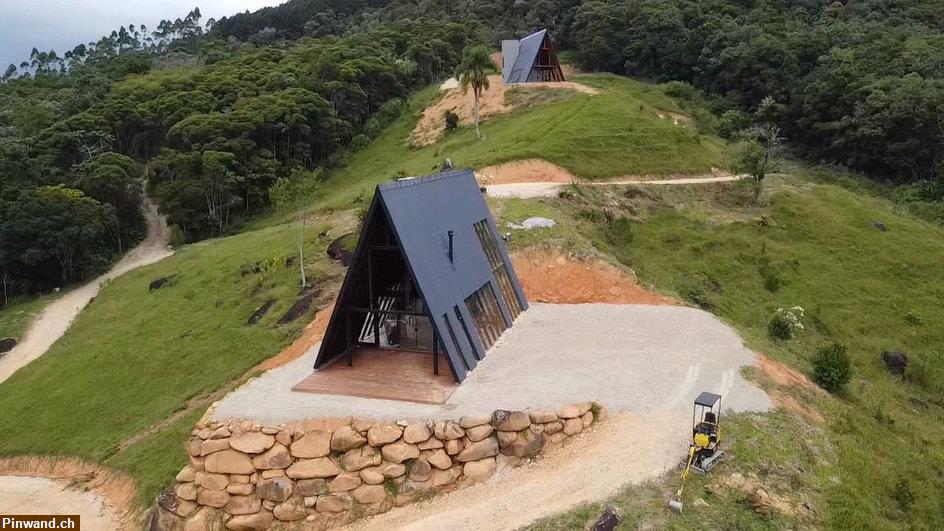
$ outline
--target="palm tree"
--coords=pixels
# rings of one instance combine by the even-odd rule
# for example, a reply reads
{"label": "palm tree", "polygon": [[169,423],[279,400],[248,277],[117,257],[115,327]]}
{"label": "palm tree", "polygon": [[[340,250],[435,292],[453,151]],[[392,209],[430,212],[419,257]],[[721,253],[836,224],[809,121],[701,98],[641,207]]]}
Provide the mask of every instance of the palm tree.
{"label": "palm tree", "polygon": [[489,75],[497,71],[491,58],[490,49],[486,46],[470,46],[463,49],[461,61],[457,69],[457,77],[464,93],[471,85],[473,92],[473,114],[477,137],[481,139],[479,127],[479,113],[478,104],[479,98],[484,90],[489,88]]}

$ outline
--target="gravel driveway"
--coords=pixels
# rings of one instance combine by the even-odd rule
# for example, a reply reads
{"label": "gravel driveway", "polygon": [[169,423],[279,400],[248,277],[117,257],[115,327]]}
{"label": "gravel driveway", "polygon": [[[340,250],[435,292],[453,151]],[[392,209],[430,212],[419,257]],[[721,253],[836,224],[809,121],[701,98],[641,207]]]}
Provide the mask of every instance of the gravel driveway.
{"label": "gravel driveway", "polygon": [[250,381],[220,401],[212,413],[214,419],[251,418],[268,424],[308,418],[357,416],[383,419],[454,418],[470,414],[489,413],[496,409],[555,408],[563,404],[596,399],[612,410],[645,414],[657,411],[690,414],[692,399],[702,390],[721,392],[725,410],[767,410],[773,406],[765,393],[740,378],[740,367],[754,363],[754,354],[744,346],[737,333],[710,313],[690,308],[670,306],[595,304],[547,304],[533,303],[443,406],[342,396],[320,395],[292,392],[291,387],[311,373],[317,345],[299,359]]}

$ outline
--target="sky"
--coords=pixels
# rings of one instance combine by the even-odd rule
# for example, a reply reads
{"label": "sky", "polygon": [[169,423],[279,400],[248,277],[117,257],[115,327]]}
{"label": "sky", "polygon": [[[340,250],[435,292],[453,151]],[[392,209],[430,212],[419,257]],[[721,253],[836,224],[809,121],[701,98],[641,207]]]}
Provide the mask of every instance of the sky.
{"label": "sky", "polygon": [[78,44],[97,40],[102,36],[123,25],[143,23],[152,31],[160,20],[182,18],[195,7],[200,7],[203,25],[211,17],[216,19],[247,10],[253,11],[261,7],[282,4],[285,0],[7,0],[0,0],[0,70],[10,63],[18,64],[29,59],[30,52],[34,46],[42,50],[55,49],[60,56]]}

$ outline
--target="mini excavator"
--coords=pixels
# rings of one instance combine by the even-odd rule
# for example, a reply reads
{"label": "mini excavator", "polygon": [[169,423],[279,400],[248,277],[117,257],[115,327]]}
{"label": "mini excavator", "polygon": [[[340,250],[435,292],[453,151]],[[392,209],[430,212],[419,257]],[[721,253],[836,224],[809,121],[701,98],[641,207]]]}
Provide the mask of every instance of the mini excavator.
{"label": "mini excavator", "polygon": [[721,395],[707,392],[702,392],[695,400],[693,405],[692,426],[692,441],[690,445],[687,461],[681,477],[681,484],[675,496],[668,501],[669,508],[680,514],[683,506],[682,494],[687,476],[691,470],[701,473],[707,473],[723,455],[723,451],[718,447],[721,437],[720,423],[721,417]]}

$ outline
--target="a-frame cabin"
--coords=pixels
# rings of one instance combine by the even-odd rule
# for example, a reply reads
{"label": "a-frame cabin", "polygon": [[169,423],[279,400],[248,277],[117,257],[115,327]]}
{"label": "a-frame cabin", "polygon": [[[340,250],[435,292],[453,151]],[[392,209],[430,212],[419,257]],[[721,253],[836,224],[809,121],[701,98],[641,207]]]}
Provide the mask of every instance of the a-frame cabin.
{"label": "a-frame cabin", "polygon": [[354,364],[354,353],[358,348],[408,351],[415,358],[416,353],[430,353],[428,371],[439,373],[439,352],[443,352],[456,382],[464,380],[499,337],[528,306],[506,251],[472,171],[458,170],[421,178],[403,179],[378,186],[363,224],[358,242],[315,362],[316,371],[333,361]]}
{"label": "a-frame cabin", "polygon": [[535,82],[561,82],[565,80],[554,46],[546,30],[541,30],[520,40],[502,40],[502,78],[505,85],[509,84]]}

